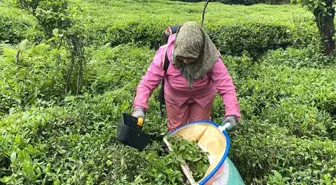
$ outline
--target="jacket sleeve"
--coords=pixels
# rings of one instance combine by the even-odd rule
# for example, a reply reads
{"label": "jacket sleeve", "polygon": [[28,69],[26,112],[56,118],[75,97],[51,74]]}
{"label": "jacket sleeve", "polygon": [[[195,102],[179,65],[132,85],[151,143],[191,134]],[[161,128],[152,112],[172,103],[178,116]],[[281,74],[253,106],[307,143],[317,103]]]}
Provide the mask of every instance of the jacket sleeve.
{"label": "jacket sleeve", "polygon": [[151,95],[155,88],[157,88],[164,76],[164,71],[162,67],[162,65],[164,58],[165,50],[166,46],[161,46],[157,51],[153,59],[153,60],[149,66],[146,73],[142,78],[136,89],[136,94],[135,98],[133,102],[133,108],[140,107],[144,108],[145,111],[147,111],[149,107],[148,106],[148,102]]}
{"label": "jacket sleeve", "polygon": [[231,77],[228,72],[224,64],[221,59],[220,57],[213,67],[211,71],[211,74],[212,80],[216,88],[223,100],[223,101],[225,108],[225,116],[234,115],[236,116],[239,121],[241,117],[240,110],[240,109],[236,94],[236,90]]}

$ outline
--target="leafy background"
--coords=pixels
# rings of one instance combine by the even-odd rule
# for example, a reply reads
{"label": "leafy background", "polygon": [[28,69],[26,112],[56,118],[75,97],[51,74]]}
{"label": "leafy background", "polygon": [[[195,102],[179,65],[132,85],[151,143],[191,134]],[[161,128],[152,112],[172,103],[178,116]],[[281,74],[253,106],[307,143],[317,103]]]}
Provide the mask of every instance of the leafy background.
{"label": "leafy background", "polygon": [[[116,126],[119,122],[122,112],[130,113],[136,87],[151,61],[156,49],[164,43],[162,33],[166,27],[192,20],[200,23],[204,2],[185,2],[162,0],[120,0],[42,1],[34,16],[32,8],[22,7],[22,1],[7,0],[0,2],[0,156],[0,179],[3,184],[181,184],[181,171],[172,167],[175,161],[169,156],[162,156],[163,137],[168,133],[165,115],[161,118],[155,90],[150,100],[144,131],[152,136],[152,143],[142,153],[116,141]],[[318,33],[311,13],[297,5],[285,5],[255,4],[251,6],[225,4],[211,1],[206,11],[205,28],[222,53],[223,60],[233,78],[237,90],[242,116],[239,128],[235,133],[230,133],[231,147],[229,155],[247,184],[336,184],[336,103],[335,80],[336,72],[335,57],[322,56],[318,43]],[[221,122],[225,109],[218,95],[211,115],[214,122]],[[29,4],[35,1],[24,1]]]}

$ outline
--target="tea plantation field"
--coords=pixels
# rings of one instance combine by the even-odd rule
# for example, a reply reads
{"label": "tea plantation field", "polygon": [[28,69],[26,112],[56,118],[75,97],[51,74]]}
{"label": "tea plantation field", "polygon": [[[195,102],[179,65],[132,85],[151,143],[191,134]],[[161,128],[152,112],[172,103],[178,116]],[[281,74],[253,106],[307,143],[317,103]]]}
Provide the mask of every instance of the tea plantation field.
{"label": "tea plantation field", "polygon": [[[201,23],[204,2],[192,3],[164,0],[53,0],[27,1],[5,0],[0,2],[0,185],[57,185],[61,184],[82,185],[112,184],[110,185],[182,184],[182,173],[176,168],[176,160],[170,155],[162,155],[163,137],[168,134],[166,115],[160,116],[159,104],[156,100],[157,89],[151,97],[143,130],[152,136],[152,141],[143,153],[121,144],[116,140],[116,127],[123,111],[130,114],[136,87],[159,46],[164,44],[163,31],[168,26],[190,21]],[[318,45],[319,37],[312,13],[297,5],[274,5],[258,4],[249,6],[239,5],[228,5],[210,1],[205,15],[204,26],[210,37],[219,49],[236,86],[242,117],[238,130],[229,134],[231,141],[229,156],[235,164],[246,184],[262,185],[266,184],[295,185],[336,185],[336,58],[322,55]],[[224,107],[221,99],[217,95],[211,116],[214,122],[220,123],[223,118]],[[39,2],[38,6],[34,6],[34,2]]]}

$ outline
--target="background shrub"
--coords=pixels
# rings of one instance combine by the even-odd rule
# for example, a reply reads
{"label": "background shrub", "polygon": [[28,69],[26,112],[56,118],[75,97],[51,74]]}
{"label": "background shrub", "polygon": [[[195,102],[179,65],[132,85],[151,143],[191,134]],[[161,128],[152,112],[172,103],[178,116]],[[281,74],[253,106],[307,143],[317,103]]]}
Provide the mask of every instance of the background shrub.
{"label": "background shrub", "polygon": [[[156,100],[157,88],[149,101],[150,108],[147,113],[143,131],[149,134],[152,140],[145,152],[139,152],[132,148],[120,144],[116,139],[116,128],[122,112],[130,113],[136,87],[151,61],[156,50],[163,42],[162,33],[166,27],[192,20],[199,22],[204,2],[193,3],[164,0],[149,1],[145,0],[96,1],[86,0],[78,2],[81,8],[70,18],[78,23],[79,30],[72,30],[72,34],[80,33],[91,42],[85,45],[87,64],[84,70],[82,93],[77,96],[64,93],[66,70],[72,55],[64,46],[55,47],[55,42],[62,38],[60,32],[53,30],[51,40],[45,40],[44,33],[38,32],[36,22],[30,20],[26,13],[13,8],[3,8],[7,13],[0,16],[5,21],[19,11],[21,18],[17,18],[20,33],[7,26],[4,32],[0,32],[4,37],[13,38],[13,44],[0,44],[0,148],[0,183],[13,184],[150,184],[174,184],[181,180],[181,171],[169,170],[174,162],[162,154],[162,138],[168,133],[166,116],[160,116],[159,104]],[[242,119],[236,133],[229,133],[231,141],[231,149],[229,155],[240,172],[246,184],[324,184],[331,185],[336,183],[335,161],[336,115],[335,72],[334,57],[328,57],[318,54],[320,50],[316,45],[318,37],[311,13],[295,5],[268,5],[262,4],[250,6],[226,5],[212,1],[208,6],[205,23],[205,28],[222,53],[222,59],[235,83],[242,114]],[[213,121],[221,124],[225,109],[221,98],[217,95],[211,116]]]}
{"label": "background shrub", "polygon": [[312,138],[303,139],[292,136],[287,128],[282,128],[270,123],[258,121],[249,121],[241,123],[241,130],[232,136],[232,149],[229,151],[232,158],[238,169],[244,169],[241,173],[245,180],[250,183],[259,184],[271,183],[269,177],[273,175],[274,171],[280,173],[281,177],[279,180],[275,180],[276,184],[280,183],[285,180],[286,184],[300,184],[304,183],[311,184],[327,183],[324,180],[326,176],[335,177],[336,170],[335,169],[335,142],[328,140],[310,139]]}
{"label": "background shrub", "polygon": [[[213,2],[208,5],[204,26],[210,36],[223,55],[242,56],[243,51],[247,51],[251,57],[258,58],[268,51],[280,48],[286,48],[290,46],[297,48],[305,47],[310,44],[315,44],[319,40],[315,39],[318,34],[312,16],[298,7],[293,5],[288,5],[278,6],[279,12],[275,13],[271,5],[256,5],[252,7],[246,7],[240,6],[236,12],[230,5],[223,5],[217,2]],[[86,24],[92,25],[88,28],[88,36],[91,44],[96,45],[103,45],[110,43],[112,47],[120,44],[132,42],[140,46],[147,46],[155,50],[160,46],[164,44],[163,33],[167,26],[182,24],[186,21],[195,21],[200,23],[204,3],[177,3],[157,2],[145,4],[136,2],[123,1],[118,3],[112,3],[107,6],[114,6],[115,8],[113,12],[102,10],[105,8],[100,4],[91,3],[89,9],[85,3],[83,5],[91,17],[83,20]],[[108,15],[112,14],[117,19],[112,24]],[[136,7],[147,11],[144,12],[137,11]],[[147,13],[156,14],[160,14],[160,16],[152,16]],[[98,21],[92,17],[99,17]],[[253,11],[258,11],[258,15]],[[279,16],[270,16],[275,14]]]}
{"label": "background shrub", "polygon": [[17,44],[21,42],[25,37],[27,32],[32,29],[33,25],[34,25],[34,21],[33,17],[30,16],[25,14],[22,10],[20,10],[6,6],[2,4],[0,6],[0,42],[5,42],[11,44]]}

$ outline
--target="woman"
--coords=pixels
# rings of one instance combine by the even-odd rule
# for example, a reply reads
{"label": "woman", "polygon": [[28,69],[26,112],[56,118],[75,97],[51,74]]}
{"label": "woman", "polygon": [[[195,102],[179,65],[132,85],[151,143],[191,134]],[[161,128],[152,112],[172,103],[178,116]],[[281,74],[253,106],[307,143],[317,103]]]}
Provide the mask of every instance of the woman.
{"label": "woman", "polygon": [[[237,122],[241,117],[235,89],[232,79],[222,61],[220,53],[202,28],[194,22],[187,22],[178,29],[177,33],[170,36],[167,43],[158,49],[151,64],[139,84],[137,88],[136,96],[133,103],[133,111],[132,115],[136,117],[145,117],[145,113],[148,109],[148,101],[153,91],[160,83],[163,77],[165,81],[164,88],[164,95],[166,103],[166,110],[168,118],[168,127],[170,132],[181,126],[191,122],[202,120],[210,120],[210,114],[216,93],[219,92],[225,106],[225,112],[222,124],[229,122],[230,126],[226,131],[231,131],[236,130]],[[166,52],[170,63],[167,71],[164,75],[163,64]]]}

